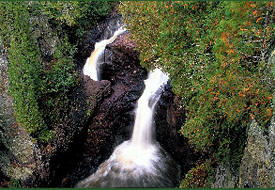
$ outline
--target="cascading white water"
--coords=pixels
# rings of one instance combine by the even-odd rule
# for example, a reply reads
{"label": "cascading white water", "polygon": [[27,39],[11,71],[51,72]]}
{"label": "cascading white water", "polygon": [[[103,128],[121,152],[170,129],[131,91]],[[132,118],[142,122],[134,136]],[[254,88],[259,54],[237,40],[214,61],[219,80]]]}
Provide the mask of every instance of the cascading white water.
{"label": "cascading white water", "polygon": [[161,94],[160,93],[161,88],[166,84],[169,78],[159,69],[157,69],[152,72],[149,73],[149,75],[148,79],[144,81],[145,85],[145,89],[142,95],[138,101],[138,106],[136,112],[136,117],[134,127],[134,129],[131,141],[136,146],[142,146],[144,147],[148,145],[152,144],[152,138],[151,129],[153,117],[153,111],[156,104]]}
{"label": "cascading white water", "polygon": [[154,112],[154,108],[160,97],[163,89],[169,78],[159,69],[157,69],[152,72],[150,72],[147,80],[145,80],[145,89],[137,104],[136,115],[132,138],[116,147],[110,158],[100,165],[97,171],[92,175],[77,184],[76,187],[172,187],[177,183],[179,171],[177,164],[169,157],[165,151],[161,148],[157,142],[152,140],[152,125]]}
{"label": "cascading white water", "polygon": [[88,57],[85,64],[83,68],[83,74],[86,75],[87,75],[92,79],[96,81],[100,80],[99,79],[99,76],[98,67],[100,63],[98,63],[98,61],[100,57],[103,53],[105,49],[106,45],[110,44],[111,43],[121,34],[127,30],[121,27],[114,33],[114,34],[111,38],[107,39],[101,41],[96,43],[94,51],[91,53],[90,57]]}
{"label": "cascading white water", "polygon": [[154,110],[154,108],[160,97],[162,89],[169,79],[167,75],[163,73],[160,69],[157,69],[149,73],[149,77],[144,81],[145,85],[144,91],[141,97],[139,98],[136,111],[136,115],[133,133],[130,141],[126,141],[125,144],[123,143],[115,149],[114,153],[116,153],[116,160],[121,163],[123,169],[130,170],[135,170],[134,172],[140,175],[144,171],[150,172],[149,170],[152,170],[152,163],[156,162],[160,159],[155,155],[157,151],[157,148],[152,141],[152,125]]}

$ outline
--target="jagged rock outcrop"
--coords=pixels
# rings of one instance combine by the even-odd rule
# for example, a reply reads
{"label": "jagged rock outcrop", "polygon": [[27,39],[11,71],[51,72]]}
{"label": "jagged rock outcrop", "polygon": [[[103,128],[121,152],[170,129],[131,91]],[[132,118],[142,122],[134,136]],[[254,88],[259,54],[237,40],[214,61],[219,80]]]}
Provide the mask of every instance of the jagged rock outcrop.
{"label": "jagged rock outcrop", "polygon": [[244,151],[244,153],[240,167],[239,187],[262,188],[267,188],[275,187],[275,126],[274,117],[273,117],[266,136],[260,126],[253,120],[249,130],[248,135],[247,145]]}
{"label": "jagged rock outcrop", "polygon": [[212,184],[212,188],[234,188],[238,187],[238,172],[234,173],[233,174],[231,167],[230,168],[229,164],[219,164],[215,170],[215,179],[213,183]]}
{"label": "jagged rock outcrop", "polygon": [[172,86],[168,83],[165,88],[165,90],[162,95],[155,109],[156,109],[154,118],[155,124],[156,139],[160,144],[172,157],[181,167],[182,175],[183,175],[194,166],[195,163],[199,157],[198,153],[193,150],[189,144],[187,139],[181,135],[180,135],[179,131],[186,119],[184,106],[182,104],[180,98],[175,95],[172,91]]}
{"label": "jagged rock outcrop", "polygon": [[232,171],[229,165],[219,164],[215,171],[215,179],[211,187],[218,188],[234,188],[238,187],[241,188],[245,187],[254,188],[270,188],[275,186],[275,128],[274,117],[272,117],[271,123],[266,132],[260,127],[254,119],[249,128],[247,142],[242,159],[240,166],[239,171]]}
{"label": "jagged rock outcrop", "polygon": [[[30,25],[32,26],[31,31],[33,37],[36,41],[41,53],[41,58],[42,58],[44,62],[49,62],[53,59],[53,55],[56,49],[58,43],[60,43],[60,40],[55,32],[54,32],[49,23],[48,17],[46,15],[40,14],[41,15],[34,16],[30,18]],[[37,2],[32,2],[35,3]]]}

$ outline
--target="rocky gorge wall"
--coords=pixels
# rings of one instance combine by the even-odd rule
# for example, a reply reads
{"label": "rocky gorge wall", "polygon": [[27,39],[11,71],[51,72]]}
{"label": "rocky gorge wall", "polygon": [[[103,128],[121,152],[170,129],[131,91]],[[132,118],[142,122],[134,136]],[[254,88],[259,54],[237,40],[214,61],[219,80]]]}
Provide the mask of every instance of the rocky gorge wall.
{"label": "rocky gorge wall", "polygon": [[275,186],[274,155],[275,146],[274,117],[273,117],[270,125],[266,133],[262,130],[255,120],[253,120],[249,128],[248,135],[247,143],[241,163],[238,171],[232,171],[229,163],[226,165],[221,163],[216,169],[215,180],[211,187],[218,188],[237,188],[235,187],[244,188],[271,188]]}
{"label": "rocky gorge wall", "polygon": [[[13,116],[12,99],[7,93],[8,81],[7,74],[8,62],[2,50],[1,58],[1,74],[5,75],[3,85],[4,90],[1,94],[2,106],[6,106],[1,116],[1,141],[1,156],[0,163],[1,167],[2,185],[11,184],[10,180],[22,187],[72,187],[80,180],[94,172],[99,164],[109,157],[114,147],[124,141],[129,139],[132,131],[134,120],[134,111],[136,102],[141,95],[144,88],[143,80],[147,78],[147,71],[139,65],[138,53],[135,49],[135,43],[129,39],[129,33],[122,35],[113,43],[108,45],[104,53],[104,62],[101,67],[102,77],[103,81],[94,81],[82,74],[81,70],[86,59],[93,50],[95,42],[99,41],[111,35],[116,23],[121,22],[120,16],[112,16],[87,34],[87,38],[83,40],[82,49],[76,57],[76,66],[79,70],[79,74],[81,81],[78,87],[71,92],[71,101],[69,107],[75,108],[65,112],[61,119],[63,119],[63,125],[54,127],[55,139],[48,143],[39,143],[34,139],[21,127],[16,123]],[[60,42],[53,30],[49,27],[48,20],[42,16],[31,19],[35,27],[32,29],[35,39],[37,39],[42,56],[41,59],[46,64],[50,61],[56,45]],[[160,111],[157,117],[156,128],[160,128],[165,129],[166,120],[168,115],[170,121],[174,127],[181,115],[174,119],[173,108],[169,113],[165,111]],[[170,89],[167,95],[163,95],[163,106],[158,106],[158,110],[166,109],[169,101],[170,106],[173,102],[173,96]],[[160,139],[165,140],[166,138],[164,134]],[[168,142],[168,146],[175,145]],[[176,134],[176,129],[172,132]],[[4,139],[8,139],[7,143]]]}
{"label": "rocky gorge wall", "polygon": [[[131,39],[130,34],[126,32],[118,37],[113,43],[108,45],[104,53],[104,63],[101,65],[102,81],[94,81],[86,76],[82,76],[83,78],[85,93],[88,98],[92,117],[91,121],[88,127],[86,136],[80,151],[78,151],[78,160],[73,168],[62,181],[61,186],[67,187],[75,184],[80,180],[94,173],[99,165],[110,156],[116,146],[126,140],[130,139],[133,128],[134,120],[134,111],[137,101],[141,95],[144,88],[143,80],[147,78],[147,71],[140,66],[138,57],[139,55],[135,48],[135,44]],[[154,126],[157,131],[155,135],[157,139],[173,157],[177,155],[177,161],[180,162],[181,158],[191,158],[192,151],[188,145],[186,140],[177,133],[178,128],[180,127],[184,117],[184,113],[183,109],[179,109],[179,100],[173,95],[170,84],[160,99],[160,103],[157,105]],[[182,162],[181,164],[185,169],[190,168],[191,163],[187,162]],[[84,47],[91,49],[82,51],[87,52],[86,57],[88,57],[92,49],[87,43]],[[180,139],[175,141],[169,140],[168,136]],[[169,124],[170,128],[165,127]],[[88,43],[92,40],[89,38]],[[170,106],[170,110],[166,109]]]}

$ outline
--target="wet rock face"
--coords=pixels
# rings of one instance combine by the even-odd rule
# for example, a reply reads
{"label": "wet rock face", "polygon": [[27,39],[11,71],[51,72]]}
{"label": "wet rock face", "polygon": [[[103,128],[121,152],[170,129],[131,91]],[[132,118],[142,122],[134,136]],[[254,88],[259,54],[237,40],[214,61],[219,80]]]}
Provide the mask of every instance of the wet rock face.
{"label": "wet rock face", "polygon": [[81,50],[77,56],[78,62],[79,62],[78,67],[80,69],[82,69],[85,63],[85,60],[89,57],[91,53],[94,49],[95,45],[95,43],[100,41],[104,39],[107,39],[113,36],[114,32],[120,27],[122,20],[121,16],[117,15],[113,16],[112,16],[109,18],[100,23],[93,29],[86,34],[83,41],[80,45]]}
{"label": "wet rock face", "polygon": [[270,127],[268,129],[268,134],[265,136],[262,130],[255,120],[253,120],[248,133],[248,138],[247,145],[244,151],[244,153],[240,167],[239,187],[262,188],[270,188],[275,186],[275,156],[274,158],[275,150],[275,125],[274,118],[273,116]]}
{"label": "wet rock face", "polygon": [[94,112],[101,103],[103,101],[104,97],[110,95],[110,84],[108,81],[104,81],[96,82],[82,75],[83,79],[81,86],[82,89],[79,88],[79,91],[71,95],[76,98],[72,103],[77,104],[78,108],[70,113],[68,117],[64,119],[64,126],[60,127],[57,132],[58,136],[58,141],[55,140],[56,144],[51,144],[48,148],[48,152],[54,155],[50,160],[51,174],[47,182],[51,187],[58,187],[63,183],[67,184],[68,182],[67,178],[65,177],[76,165],[81,158],[83,150],[83,145],[87,137],[87,126],[91,121],[92,117],[94,116]]}
{"label": "wet rock face", "polygon": [[165,86],[165,90],[162,95],[155,109],[155,114],[154,118],[155,126],[155,136],[157,140],[160,144],[172,157],[177,163],[181,166],[182,176],[194,165],[199,156],[199,155],[195,153],[188,143],[188,140],[182,136],[178,132],[184,123],[186,117],[184,108],[179,97],[173,94],[171,85],[169,84]]}
{"label": "wet rock face", "polygon": [[[102,73],[102,79],[111,81],[113,83],[116,81],[120,81],[120,82],[130,86],[134,85],[137,82],[141,85],[144,79],[144,75],[147,75],[145,70],[140,67],[139,62],[139,55],[135,48],[135,43],[129,39],[130,35],[126,32],[121,35],[111,44],[107,45],[106,49],[104,53],[105,57],[101,66],[100,69]],[[132,81],[135,79],[139,81]]]}

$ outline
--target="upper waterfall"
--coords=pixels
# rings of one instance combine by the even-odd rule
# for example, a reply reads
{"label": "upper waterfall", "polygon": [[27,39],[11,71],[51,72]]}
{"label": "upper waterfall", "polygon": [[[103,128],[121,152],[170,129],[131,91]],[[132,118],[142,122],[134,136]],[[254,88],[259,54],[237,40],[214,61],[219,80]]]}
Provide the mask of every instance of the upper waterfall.
{"label": "upper waterfall", "polygon": [[98,63],[98,61],[100,57],[104,52],[106,45],[110,44],[111,43],[121,34],[127,30],[122,27],[120,27],[114,34],[111,38],[102,40],[102,41],[96,43],[95,46],[94,50],[91,54],[90,57],[88,57],[85,64],[83,68],[83,74],[86,75],[87,75],[92,79],[96,81],[98,81],[100,77],[100,73],[98,71],[98,67],[100,63]]}

